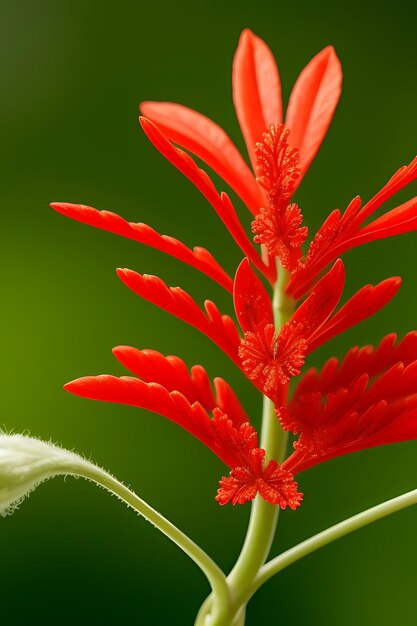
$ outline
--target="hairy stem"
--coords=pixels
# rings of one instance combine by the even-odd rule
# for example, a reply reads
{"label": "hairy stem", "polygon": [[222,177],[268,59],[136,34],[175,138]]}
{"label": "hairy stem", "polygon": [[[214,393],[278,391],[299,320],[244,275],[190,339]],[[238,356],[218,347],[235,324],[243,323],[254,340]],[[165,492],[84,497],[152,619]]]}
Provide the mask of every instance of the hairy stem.
{"label": "hairy stem", "polygon": [[225,575],[217,565],[204,551],[179,529],[150,506],[133,492],[109,474],[100,468],[87,462],[83,462],[77,469],[76,473],[106,489],[123,501],[157,528],[177,545],[196,563],[206,576],[211,586],[213,595],[213,618],[219,626],[230,626],[231,622],[229,591]]}

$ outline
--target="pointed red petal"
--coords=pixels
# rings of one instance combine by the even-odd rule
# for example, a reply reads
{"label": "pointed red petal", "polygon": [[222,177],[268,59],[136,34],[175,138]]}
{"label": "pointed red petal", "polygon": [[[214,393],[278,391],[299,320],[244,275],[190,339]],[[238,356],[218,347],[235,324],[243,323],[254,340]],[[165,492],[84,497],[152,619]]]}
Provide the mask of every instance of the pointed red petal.
{"label": "pointed red petal", "polygon": [[236,327],[230,317],[220,314],[216,306],[212,302],[206,301],[207,316],[186,291],[178,287],[168,287],[159,277],[148,275],[141,275],[131,270],[118,268],[117,273],[119,277],[130,289],[143,298],[198,329],[205,334],[215,343],[240,367],[240,363],[237,353],[240,339]]}
{"label": "pointed red petal", "polygon": [[362,223],[385,202],[399,191],[416,179],[417,175],[417,156],[407,165],[402,167],[395,173],[384,187],[363,207],[358,216],[357,220],[358,224]]}
{"label": "pointed red petal", "polygon": [[192,404],[197,401],[208,411],[213,411],[217,406],[226,414],[235,427],[239,428],[244,423],[250,422],[248,417],[231,387],[222,378],[215,378],[214,383],[216,393],[214,394],[208,374],[202,366],[194,365],[189,372],[187,367],[183,360],[175,356],[165,356],[154,350],[140,350],[127,346],[118,346],[113,349],[113,353],[124,366],[145,382],[159,384],[166,388],[168,392],[179,391]]}
{"label": "pointed red petal", "polygon": [[358,234],[345,242],[349,249],[369,242],[417,230],[417,197],[416,197],[403,204],[393,209],[359,230]]}
{"label": "pointed red petal", "polygon": [[[417,407],[406,411],[406,403],[404,411],[400,412],[394,419],[378,432],[373,435],[370,434],[363,439],[350,440],[344,445],[337,446],[323,456],[298,456],[297,452],[293,453],[283,465],[292,472],[299,473],[308,469],[319,463],[347,454],[383,445],[387,445],[406,441],[417,440]],[[371,423],[375,419],[378,423],[378,419],[386,419],[386,408],[382,402],[362,417]],[[417,401],[417,394],[414,397],[414,406]]]}
{"label": "pointed red petal", "polygon": [[228,467],[233,467],[242,460],[242,454],[257,445],[257,434],[248,422],[237,429],[233,426],[232,421],[225,415],[216,416],[218,409],[214,409],[215,417],[211,419],[199,402],[191,403],[183,394],[175,390],[170,392],[161,385],[154,383],[147,383],[135,378],[127,377],[118,378],[113,376],[104,375],[85,377],[70,382],[63,387],[71,393],[89,399],[130,405],[156,413],[172,421],[192,434],[217,455]]}
{"label": "pointed red petal", "polygon": [[238,119],[254,170],[256,165],[255,147],[257,142],[261,140],[262,132],[268,129],[270,124],[279,124],[282,120],[282,103],[280,79],[277,67],[272,53],[266,43],[249,30],[247,29],[242,32],[233,62],[233,98]]}
{"label": "pointed red petal", "polygon": [[208,251],[201,247],[196,247],[192,250],[176,239],[166,235],[161,235],[148,225],[141,223],[128,222],[118,215],[107,211],[100,211],[89,206],[66,203],[52,203],[51,207],[61,214],[81,222],[133,240],[161,251],[184,262],[207,275],[230,292],[233,288],[231,279],[225,271]]}
{"label": "pointed red petal", "polygon": [[397,277],[393,277],[385,280],[375,286],[367,285],[361,289],[332,317],[310,338],[309,345],[309,351],[312,351],[332,338],[369,317],[373,315],[387,304],[395,295],[398,291],[401,285],[401,278]]}
{"label": "pointed red petal", "polygon": [[274,323],[271,299],[262,283],[251,268],[248,260],[246,257],[238,267],[235,277],[233,294],[235,311],[240,325],[243,331],[255,331],[259,328]]}
{"label": "pointed red petal", "polygon": [[167,102],[143,102],[140,106],[141,111],[144,116],[152,121],[159,127],[169,140],[191,152],[203,161],[219,175],[239,196],[255,216],[262,203],[262,195],[253,175],[234,144],[221,127],[203,115],[189,108],[179,104]]}
{"label": "pointed red petal", "polygon": [[332,46],[328,46],[313,58],[302,71],[297,80],[291,93],[287,111],[285,123],[291,131],[289,140],[292,146],[299,149],[301,174],[298,184],[312,162],[325,136],[335,111],[341,94],[342,76],[341,65]]}
{"label": "pointed red petal", "polygon": [[[168,392],[176,390],[183,394],[191,404],[198,400],[209,412],[217,405],[212,393],[206,393],[211,391],[209,380],[206,371],[200,372],[199,385],[195,385],[186,365],[183,360],[175,356],[165,356],[154,350],[140,350],[127,346],[118,346],[113,349],[113,353],[123,365],[143,381],[157,383],[166,388]],[[206,384],[203,384],[203,377]]]}
{"label": "pointed red petal", "polygon": [[330,214],[319,229],[310,244],[304,263],[298,266],[297,270],[292,276],[287,287],[287,293],[297,299],[303,296],[311,287],[314,282],[316,276],[330,263],[338,256],[346,250],[344,243],[349,236],[356,233],[357,229],[354,225],[354,221],[360,211],[361,205],[361,201],[360,197],[356,197],[349,205],[343,214],[337,209]]}
{"label": "pointed red petal", "polygon": [[249,418],[232,388],[222,378],[216,377],[214,381],[216,393],[216,401],[217,405],[223,412],[227,414],[236,428],[238,428],[245,423],[249,423]]}
{"label": "pointed red petal", "polygon": [[307,339],[313,332],[317,332],[320,327],[325,323],[333,312],[339,302],[343,292],[345,281],[345,272],[343,262],[339,258],[329,272],[322,277],[315,286],[313,290],[303,303],[300,305],[292,317],[291,322],[299,326],[301,334]]}
{"label": "pointed red petal", "polygon": [[214,447],[210,418],[198,403],[190,404],[183,395],[177,391],[169,392],[163,386],[156,383],[147,383],[132,377],[118,377],[103,375],[101,376],[89,376],[77,379],[66,384],[64,388],[71,393],[89,399],[130,405],[156,413],[165,417],[174,422],[192,434],[210,448]]}
{"label": "pointed red petal", "polygon": [[[405,338],[403,345],[393,346],[392,336],[387,336],[374,353],[370,353],[369,346],[366,351],[356,349],[347,355],[348,369],[344,382],[346,386],[338,387],[337,383],[347,366],[344,363],[333,379],[329,378],[326,390],[306,393],[306,384],[303,390],[297,391],[289,406],[277,412],[285,428],[301,434],[294,446],[296,450],[284,464],[285,469],[300,472],[312,466],[338,456],[368,448],[417,438],[417,361],[415,360],[405,367],[403,362],[398,362],[386,368],[378,365],[378,356],[390,356],[389,362],[402,352],[408,353],[413,343],[415,356],[417,352],[415,336],[410,344],[410,338]],[[368,365],[373,374],[372,380],[366,373],[355,372],[352,368],[356,360],[359,365]],[[324,382],[316,378],[316,383]]]}
{"label": "pointed red petal", "polygon": [[287,292],[295,298],[301,297],[309,288],[315,277],[328,263],[348,250],[362,244],[379,239],[416,230],[417,223],[416,208],[416,197],[396,208],[365,226],[361,228],[363,222],[387,200],[396,193],[415,179],[417,175],[417,156],[410,164],[399,169],[383,188],[361,209],[361,199],[357,196],[349,205],[342,215],[339,210],[333,211],[321,226],[310,245],[305,262],[292,277],[287,287]]}
{"label": "pointed red petal", "polygon": [[396,334],[392,333],[384,337],[376,348],[369,345],[361,348],[357,347],[351,348],[340,362],[334,357],[327,361],[321,370],[310,369],[300,382],[294,394],[294,402],[303,395],[319,392],[323,394],[335,392],[339,387],[348,387],[356,377],[364,373],[373,378],[400,361],[406,366],[417,359],[417,331],[411,331],[402,340],[396,343]]}
{"label": "pointed red petal", "polygon": [[141,125],[148,138],[164,157],[168,160],[196,186],[213,207],[237,244],[245,254],[253,263],[269,280],[273,280],[275,276],[275,268],[266,266],[253,246],[237,216],[233,206],[227,194],[223,193],[219,195],[208,175],[198,167],[191,157],[181,150],[173,146],[154,124],[145,118],[140,118]]}

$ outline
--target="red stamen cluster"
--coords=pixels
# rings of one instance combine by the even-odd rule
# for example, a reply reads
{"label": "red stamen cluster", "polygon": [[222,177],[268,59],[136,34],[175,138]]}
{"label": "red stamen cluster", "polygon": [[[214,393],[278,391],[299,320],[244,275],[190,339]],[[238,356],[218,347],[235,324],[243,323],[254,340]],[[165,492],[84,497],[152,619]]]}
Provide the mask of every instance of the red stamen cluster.
{"label": "red stamen cluster", "polygon": [[277,206],[284,208],[293,194],[296,182],[300,176],[299,161],[298,150],[290,147],[288,144],[289,129],[282,123],[277,126],[271,124],[268,130],[262,133],[262,140],[257,143],[255,152],[257,159],[257,181],[268,194],[270,200]]}
{"label": "red stamen cluster", "polygon": [[216,500],[222,505],[232,502],[232,504],[242,504],[252,499],[259,493],[263,499],[284,509],[288,507],[294,510],[300,505],[304,495],[297,492],[298,484],[294,481],[293,476],[290,472],[281,468],[273,459],[264,467],[265,450],[259,449],[254,449],[247,458],[249,464],[245,467],[236,467],[231,471],[229,476],[221,480]]}
{"label": "red stamen cluster", "polygon": [[291,272],[297,268],[302,254],[301,248],[307,236],[308,228],[301,226],[303,219],[299,206],[294,203],[289,203],[300,175],[298,151],[288,145],[289,130],[282,123],[277,126],[270,125],[269,130],[263,133],[262,140],[256,144],[258,182],[266,193],[266,205],[262,207],[252,224],[252,232],[256,234],[254,238],[255,243],[264,244],[269,254],[278,257],[282,266]]}
{"label": "red stamen cluster", "polygon": [[255,381],[267,395],[276,395],[278,389],[289,381],[291,377],[300,374],[307,350],[307,343],[303,335],[301,327],[296,324],[289,323],[284,325],[276,337],[273,324],[268,324],[264,328],[254,332],[250,331],[246,332],[239,348],[239,355],[241,359],[243,370],[250,380]]}
{"label": "red stamen cluster", "polygon": [[264,499],[273,504],[277,504],[283,508],[289,507],[294,510],[301,502],[304,495],[297,492],[298,485],[289,471],[281,469],[275,461],[271,460],[265,465],[265,450],[258,448],[258,440],[256,432],[248,423],[243,424],[238,431],[227,416],[216,408],[211,422],[220,442],[232,452],[233,468],[228,477],[223,477],[220,481],[220,487],[216,499],[222,506],[232,501],[232,504],[242,504],[254,498],[259,493]]}

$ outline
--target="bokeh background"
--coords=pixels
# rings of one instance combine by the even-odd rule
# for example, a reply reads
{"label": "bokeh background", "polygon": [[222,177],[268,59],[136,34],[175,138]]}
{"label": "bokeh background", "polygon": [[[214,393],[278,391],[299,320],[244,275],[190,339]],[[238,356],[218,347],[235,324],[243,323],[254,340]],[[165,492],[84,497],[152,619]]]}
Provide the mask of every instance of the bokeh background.
{"label": "bokeh background", "polygon": [[[159,417],[127,407],[89,402],[64,393],[62,383],[85,374],[124,373],[111,354],[112,346],[126,344],[182,356],[188,364],[203,363],[211,375],[222,375],[234,385],[256,424],[260,410],[258,395],[221,353],[196,331],[139,299],[119,282],[113,270],[119,266],[156,274],[189,290],[198,301],[212,297],[223,311],[232,312],[229,298],[208,279],[155,251],[66,219],[47,208],[50,200],[80,202],[119,213],[130,220],[143,221],[190,244],[207,246],[232,273],[241,256],[205,200],[148,143],[137,124],[137,103],[144,99],[168,99],[190,105],[220,122],[243,149],[231,101],[231,61],[241,28],[250,27],[268,41],[278,59],[286,98],[299,71],[320,48],[334,43],[345,69],[344,94],[329,134],[297,197],[312,231],[333,207],[343,208],[358,192],[367,200],[398,167],[414,157],[416,84],[415,4],[411,0],[291,3],[260,1],[101,2],[89,0],[1,0],[1,207],[1,421],[7,430],[26,431],[82,452],[112,471],[199,542],[227,571],[241,547],[250,507],[220,508],[214,501],[217,480],[225,469],[216,458],[184,432]],[[155,530],[102,491],[81,481],[57,479],[41,487],[13,517],[0,520],[0,556],[1,615],[3,624],[140,624],[153,626],[190,625],[208,590],[205,579],[188,559]],[[296,564],[271,581],[253,600],[248,611],[248,626],[263,624],[326,626],[416,624],[416,510],[408,510],[346,538]],[[416,487],[416,442],[350,455],[313,469],[300,478],[306,501],[298,512],[284,512],[273,549],[275,553],[360,510]],[[347,296],[365,283],[398,274],[405,278],[401,293],[378,315],[329,344],[314,357],[318,365],[332,354],[342,355],[351,345],[375,342],[394,329],[401,335],[417,326],[416,234],[354,250],[345,257],[348,271]],[[411,197],[408,190],[397,202]]]}

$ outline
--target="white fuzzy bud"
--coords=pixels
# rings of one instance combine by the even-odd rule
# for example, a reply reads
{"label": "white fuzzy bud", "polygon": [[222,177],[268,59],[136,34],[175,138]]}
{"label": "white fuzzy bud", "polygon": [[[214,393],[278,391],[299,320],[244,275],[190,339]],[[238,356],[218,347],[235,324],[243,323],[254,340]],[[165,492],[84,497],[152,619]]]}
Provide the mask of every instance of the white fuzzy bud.
{"label": "white fuzzy bud", "polygon": [[10,435],[0,434],[0,515],[5,516],[12,513],[24,498],[42,482],[57,475],[79,474],[79,470],[86,466],[87,462],[76,454],[49,443],[22,435]]}

